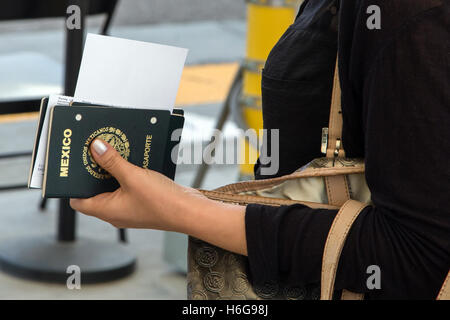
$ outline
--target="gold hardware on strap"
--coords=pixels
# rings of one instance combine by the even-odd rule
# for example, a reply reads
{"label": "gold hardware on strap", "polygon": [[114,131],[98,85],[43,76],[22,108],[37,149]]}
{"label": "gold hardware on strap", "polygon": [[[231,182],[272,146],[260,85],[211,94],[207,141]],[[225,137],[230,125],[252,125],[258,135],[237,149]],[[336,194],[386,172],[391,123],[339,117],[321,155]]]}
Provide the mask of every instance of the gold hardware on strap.
{"label": "gold hardware on strap", "polygon": [[340,151],[342,147],[341,143],[341,139],[339,138],[337,138],[336,141],[336,146],[334,152],[334,156],[335,158],[339,156],[339,151]]}
{"label": "gold hardware on strap", "polygon": [[345,241],[352,225],[362,210],[369,205],[353,200],[348,200],[339,211],[334,220],[329,232],[326,242],[323,256],[321,280],[321,300],[331,300],[333,295],[336,273],[341,253],[345,243]]}
{"label": "gold hardware on strap", "polygon": [[321,153],[326,155],[327,151],[328,143],[328,127],[324,127],[323,129],[322,127],[322,131],[321,148]]}

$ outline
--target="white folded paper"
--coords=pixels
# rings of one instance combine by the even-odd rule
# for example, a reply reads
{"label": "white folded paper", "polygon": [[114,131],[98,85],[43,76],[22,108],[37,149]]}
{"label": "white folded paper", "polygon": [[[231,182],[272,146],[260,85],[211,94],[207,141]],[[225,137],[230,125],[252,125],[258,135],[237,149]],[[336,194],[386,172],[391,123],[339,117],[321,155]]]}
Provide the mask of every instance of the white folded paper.
{"label": "white folded paper", "polygon": [[159,109],[165,109],[172,110],[174,106],[180,81],[188,50],[183,48],[92,34],[88,34],[86,41],[75,93],[75,98],[111,105],[136,108]]}

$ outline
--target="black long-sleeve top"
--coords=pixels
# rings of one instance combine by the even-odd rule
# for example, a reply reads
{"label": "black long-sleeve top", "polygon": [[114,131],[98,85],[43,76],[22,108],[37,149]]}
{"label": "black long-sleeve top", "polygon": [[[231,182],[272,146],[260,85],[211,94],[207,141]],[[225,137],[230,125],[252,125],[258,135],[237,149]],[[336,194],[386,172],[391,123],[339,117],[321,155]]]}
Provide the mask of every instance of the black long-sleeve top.
{"label": "black long-sleeve top", "polygon": [[[364,292],[369,299],[412,298],[435,299],[450,266],[450,0],[310,0],[303,4],[295,22],[281,38],[270,54],[263,72],[262,86],[264,128],[280,130],[280,169],[277,176],[291,172],[320,155],[321,127],[327,127],[336,52],[338,46],[344,124],[343,143],[348,157],[365,157],[366,177],[372,196],[373,205],[362,212],[352,227],[341,256],[335,288]],[[258,285],[273,281],[293,285],[304,285],[320,282],[321,263],[324,245],[331,224],[337,212],[333,210],[315,210],[300,205],[273,207],[253,204],[246,207],[246,230],[250,273],[253,284]],[[379,266],[381,273],[381,289],[370,290],[366,283],[371,273],[367,268],[372,265]],[[372,5],[380,7],[381,29],[368,29],[367,20],[373,15],[366,10]],[[255,166],[256,178],[268,178],[260,175],[260,163]]]}

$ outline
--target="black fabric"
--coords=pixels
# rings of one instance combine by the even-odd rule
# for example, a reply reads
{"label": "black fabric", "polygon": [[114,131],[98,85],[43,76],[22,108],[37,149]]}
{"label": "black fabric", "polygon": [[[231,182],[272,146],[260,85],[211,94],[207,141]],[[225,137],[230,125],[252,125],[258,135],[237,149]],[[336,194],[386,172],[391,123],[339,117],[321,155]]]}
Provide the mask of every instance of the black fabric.
{"label": "black fabric", "polygon": [[[435,299],[450,267],[450,139],[450,2],[445,0],[342,0],[339,9],[339,58],[344,124],[343,144],[349,157],[366,157],[366,176],[374,205],[363,211],[352,228],[343,251],[337,276],[336,289],[344,288],[363,293],[370,299],[413,298]],[[268,128],[279,128],[285,131],[280,140],[280,158],[281,174],[291,172],[319,155],[320,129],[327,124],[337,35],[333,27],[333,6],[339,7],[335,0],[316,0],[307,2],[296,20],[272,51],[267,62],[262,83],[264,124]],[[301,285],[320,281],[320,269],[324,243],[336,211],[330,210],[315,210],[298,205],[279,208],[249,204],[246,213],[246,228],[250,270],[253,283],[257,285],[270,281]],[[382,30],[369,30],[366,25],[368,15],[366,11],[370,4],[381,7]],[[372,265],[380,266],[381,273],[381,290],[369,290],[366,284],[368,277],[367,268]],[[259,179],[259,168],[256,164],[255,172]]]}
{"label": "black fabric", "polygon": [[[271,52],[265,65],[262,76],[263,121],[265,129],[279,129],[279,171],[273,177],[288,174],[315,158],[320,157],[321,130],[328,125],[329,112],[331,97],[331,85],[333,78],[336,59],[337,43],[337,0],[330,1],[315,1],[305,2],[294,24],[288,28]],[[256,179],[263,178],[260,172],[261,166],[259,160],[255,168]],[[271,150],[270,130],[267,141],[269,150]]]}

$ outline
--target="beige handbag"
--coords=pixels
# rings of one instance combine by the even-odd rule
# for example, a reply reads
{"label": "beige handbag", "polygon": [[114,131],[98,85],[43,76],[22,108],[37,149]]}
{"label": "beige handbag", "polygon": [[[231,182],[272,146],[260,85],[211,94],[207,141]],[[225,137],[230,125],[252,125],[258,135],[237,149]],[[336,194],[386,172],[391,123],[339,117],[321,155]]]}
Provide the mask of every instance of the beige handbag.
{"label": "beige handbag", "polygon": [[[370,193],[365,180],[363,159],[347,159],[341,143],[342,125],[341,102],[341,93],[337,67],[336,65],[330,114],[329,127],[323,129],[322,150],[326,157],[316,159],[293,173],[279,178],[242,182],[225,186],[212,191],[200,191],[208,198],[219,201],[244,205],[254,203],[275,206],[301,204],[314,208],[339,209],[330,229],[324,250],[322,265],[320,299],[331,300],[333,296],[336,272],[341,252],[349,230],[361,211],[370,204]],[[247,262],[246,257],[226,251],[189,236],[188,251],[188,299],[198,300],[205,299],[319,299],[319,290],[314,288],[282,287],[276,283],[268,283],[263,287],[257,288],[250,285],[247,276]],[[450,299],[450,273],[438,297],[440,299]],[[341,299],[361,300],[364,296],[343,289]]]}

